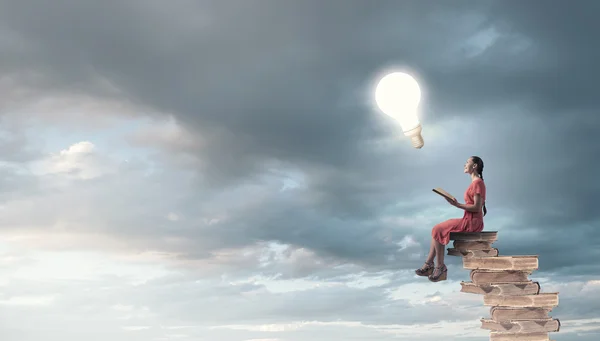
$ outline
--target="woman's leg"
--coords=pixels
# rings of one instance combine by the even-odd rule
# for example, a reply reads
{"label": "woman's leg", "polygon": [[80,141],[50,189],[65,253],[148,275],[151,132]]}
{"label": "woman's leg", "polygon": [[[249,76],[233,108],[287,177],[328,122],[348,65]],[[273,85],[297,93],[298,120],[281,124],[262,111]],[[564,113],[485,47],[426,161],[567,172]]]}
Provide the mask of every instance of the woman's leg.
{"label": "woman's leg", "polygon": [[[451,219],[441,223],[434,226],[432,230],[432,240],[431,247],[434,251],[435,256],[437,256],[437,260],[436,264],[439,268],[444,265],[444,260],[445,244],[441,243],[448,238],[450,231],[454,229],[456,224],[456,219]],[[433,257],[431,260],[433,261]]]}
{"label": "woman's leg", "polygon": [[435,249],[435,253],[437,256],[437,262],[436,262],[438,267],[442,267],[444,264],[444,258],[445,254],[444,253],[445,249],[445,245],[441,244],[441,243],[434,239],[433,240],[434,247]]}
{"label": "woman's leg", "polygon": [[432,263],[434,260],[437,252],[436,251],[436,242],[434,238],[432,238],[430,244],[430,248],[428,256],[426,260],[426,263]]}
{"label": "woman's leg", "polygon": [[434,265],[433,261],[436,255],[435,243],[435,239],[434,241],[433,237],[430,243],[430,248],[429,253],[424,265],[420,268],[416,270],[415,271],[416,274],[420,276],[427,276],[431,275],[433,271]]}
{"label": "woman's leg", "polygon": [[432,272],[428,277],[430,281],[435,282],[447,279],[447,269],[444,263],[444,257],[445,245],[441,244],[439,241],[435,240],[435,248],[437,256],[437,262],[436,266]]}
{"label": "woman's leg", "polygon": [[446,279],[447,275],[447,269],[444,263],[445,250],[445,246],[449,241],[449,235],[451,231],[456,231],[460,224],[461,219],[451,219],[436,225],[432,230],[432,243],[431,247],[435,250],[433,252],[436,257],[436,266],[429,277],[430,280],[435,282]]}
{"label": "woman's leg", "polygon": [[415,271],[418,276],[428,276],[435,275],[434,270],[433,262],[437,255],[437,264],[445,269],[444,263],[444,254],[445,244],[441,244],[443,240],[447,244],[449,240],[449,233],[454,230],[456,230],[462,219],[450,219],[436,225],[432,228],[432,239],[430,245],[430,250],[425,263],[421,268]]}

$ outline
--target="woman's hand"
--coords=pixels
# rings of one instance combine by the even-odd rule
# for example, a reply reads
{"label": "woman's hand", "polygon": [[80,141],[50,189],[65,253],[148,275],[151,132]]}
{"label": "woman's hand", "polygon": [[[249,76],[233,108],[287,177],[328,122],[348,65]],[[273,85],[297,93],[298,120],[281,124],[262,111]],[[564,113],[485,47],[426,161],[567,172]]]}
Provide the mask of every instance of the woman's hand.
{"label": "woman's hand", "polygon": [[458,203],[456,199],[452,199],[444,198],[453,206],[458,207]]}

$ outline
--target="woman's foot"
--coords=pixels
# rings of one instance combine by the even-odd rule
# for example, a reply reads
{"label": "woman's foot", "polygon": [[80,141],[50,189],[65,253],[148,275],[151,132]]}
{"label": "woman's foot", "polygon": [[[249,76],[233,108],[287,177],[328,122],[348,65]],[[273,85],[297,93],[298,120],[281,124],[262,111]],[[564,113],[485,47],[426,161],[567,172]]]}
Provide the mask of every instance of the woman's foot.
{"label": "woman's foot", "polygon": [[425,264],[419,269],[415,270],[415,273],[419,276],[429,276],[431,275],[434,268],[434,266],[433,262],[425,262]]}
{"label": "woman's foot", "polygon": [[447,269],[444,263],[442,266],[435,267],[432,274],[428,276],[429,280],[433,282],[437,282],[439,281],[446,280],[447,278]]}

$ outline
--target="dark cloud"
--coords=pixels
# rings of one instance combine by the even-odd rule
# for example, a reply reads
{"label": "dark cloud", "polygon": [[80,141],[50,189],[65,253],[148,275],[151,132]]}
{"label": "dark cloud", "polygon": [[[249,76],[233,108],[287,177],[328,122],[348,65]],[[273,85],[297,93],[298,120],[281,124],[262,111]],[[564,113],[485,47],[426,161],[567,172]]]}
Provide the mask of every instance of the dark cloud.
{"label": "dark cloud", "polygon": [[[350,1],[340,5],[311,1],[299,3],[268,1],[232,5],[220,2],[181,2],[169,6],[156,2],[53,3],[4,1],[0,6],[7,47],[5,69],[10,75],[32,69],[40,75],[34,84],[105,95],[97,80],[105,79],[129,99],[174,114],[180,123],[203,138],[204,144],[194,150],[206,185],[219,189],[263,173],[273,161],[304,173],[307,188],[306,202],[286,201],[265,212],[249,213],[239,225],[233,224],[224,236],[235,246],[257,239],[273,239],[308,247],[343,258],[383,259],[391,250],[379,239],[376,219],[390,204],[442,184],[463,191],[457,183],[461,163],[471,154],[480,154],[487,163],[490,217],[510,209],[520,220],[505,229],[542,228],[554,238],[568,226],[594,223],[599,218],[594,208],[596,135],[593,128],[598,123],[590,110],[597,102],[594,84],[599,72],[594,63],[599,52],[591,34],[598,23],[589,16],[598,4],[583,0],[573,6],[558,2],[452,2],[452,6],[438,2],[401,3],[388,1],[373,3]],[[416,153],[402,137],[380,149],[371,148],[398,133],[382,123],[382,118],[369,101],[370,86],[382,68],[398,65],[415,71],[425,88],[424,115],[426,148]],[[441,130],[436,137],[427,134],[434,129]]]}
{"label": "dark cloud", "polygon": [[[147,175],[142,165],[119,166],[119,172],[64,188],[45,187],[32,202],[39,214],[23,218],[24,203],[2,216],[3,230],[31,231],[69,217],[80,224],[73,232],[91,235],[100,231],[120,240],[119,248],[178,252],[181,263],[217,258],[218,252],[271,240],[289,246],[289,254],[301,249],[316,253],[294,260],[294,266],[268,265],[263,274],[291,278],[312,276],[325,281],[345,273],[335,267],[348,263],[374,270],[413,268],[417,264],[413,254],[425,252],[427,244],[400,249],[396,243],[411,234],[418,243],[429,237],[429,229],[448,214],[437,197],[426,197],[432,187],[442,186],[460,198],[469,181],[460,172],[469,155],[480,155],[486,163],[485,176],[489,191],[486,230],[500,230],[498,245],[502,254],[540,254],[540,275],[597,275],[595,227],[600,220],[595,198],[600,183],[596,180],[599,120],[597,114],[600,46],[595,41],[600,22],[594,17],[600,5],[597,1],[455,1],[451,2],[345,1],[340,3],[317,1],[182,1],[167,4],[159,1],[49,1],[0,1],[0,88],[14,88],[18,102],[25,102],[41,93],[79,94],[120,99],[173,116],[193,138],[185,140],[160,140],[165,150],[152,161],[185,164],[195,172],[164,170]],[[425,148],[416,151],[374,107],[371,98],[373,82],[385,68],[398,66],[414,71],[424,87],[423,115]],[[360,292],[345,288],[335,297],[318,290],[300,294],[290,318],[311,317],[357,319],[369,314],[374,320],[392,322],[388,316],[409,308],[403,304],[381,310],[385,295],[378,291]],[[23,135],[0,135],[1,157],[12,162],[27,162],[39,156],[22,150]],[[38,179],[3,167],[0,185],[7,195],[17,190],[16,183],[38,190]],[[260,272],[258,254],[220,262],[231,271]],[[272,318],[283,314],[293,299],[278,297],[280,301],[263,306],[260,316]],[[159,305],[173,316],[198,307],[184,298],[181,310]],[[176,225],[163,217],[175,208],[187,218]],[[383,222],[385,217],[405,217],[409,222],[402,227]],[[298,189],[279,191],[286,180],[299,182]],[[2,115],[16,104],[1,102]],[[186,287],[190,296],[210,295]],[[131,143],[143,144],[153,142],[140,136]],[[252,313],[247,309],[235,315],[240,319]],[[212,226],[201,219],[222,219]],[[321,305],[311,304],[317,296],[326,301]],[[232,298],[227,307],[235,308],[239,301]],[[451,313],[447,306],[436,317]],[[91,212],[86,218],[71,212]],[[222,309],[212,317],[226,317]],[[78,247],[93,247],[96,241]]]}

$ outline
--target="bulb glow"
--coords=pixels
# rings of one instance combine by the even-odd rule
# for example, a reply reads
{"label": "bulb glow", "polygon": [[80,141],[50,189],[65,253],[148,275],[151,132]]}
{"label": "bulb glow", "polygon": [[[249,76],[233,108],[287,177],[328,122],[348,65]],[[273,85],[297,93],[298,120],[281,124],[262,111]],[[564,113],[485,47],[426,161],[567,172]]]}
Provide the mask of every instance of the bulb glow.
{"label": "bulb glow", "polygon": [[410,137],[414,148],[421,148],[424,143],[421,134],[421,125],[417,115],[417,111],[421,98],[421,91],[419,85],[413,77],[407,74],[399,72],[393,72],[383,77],[379,82],[375,91],[375,99],[378,106],[382,112],[393,118],[398,122],[406,136]]}

